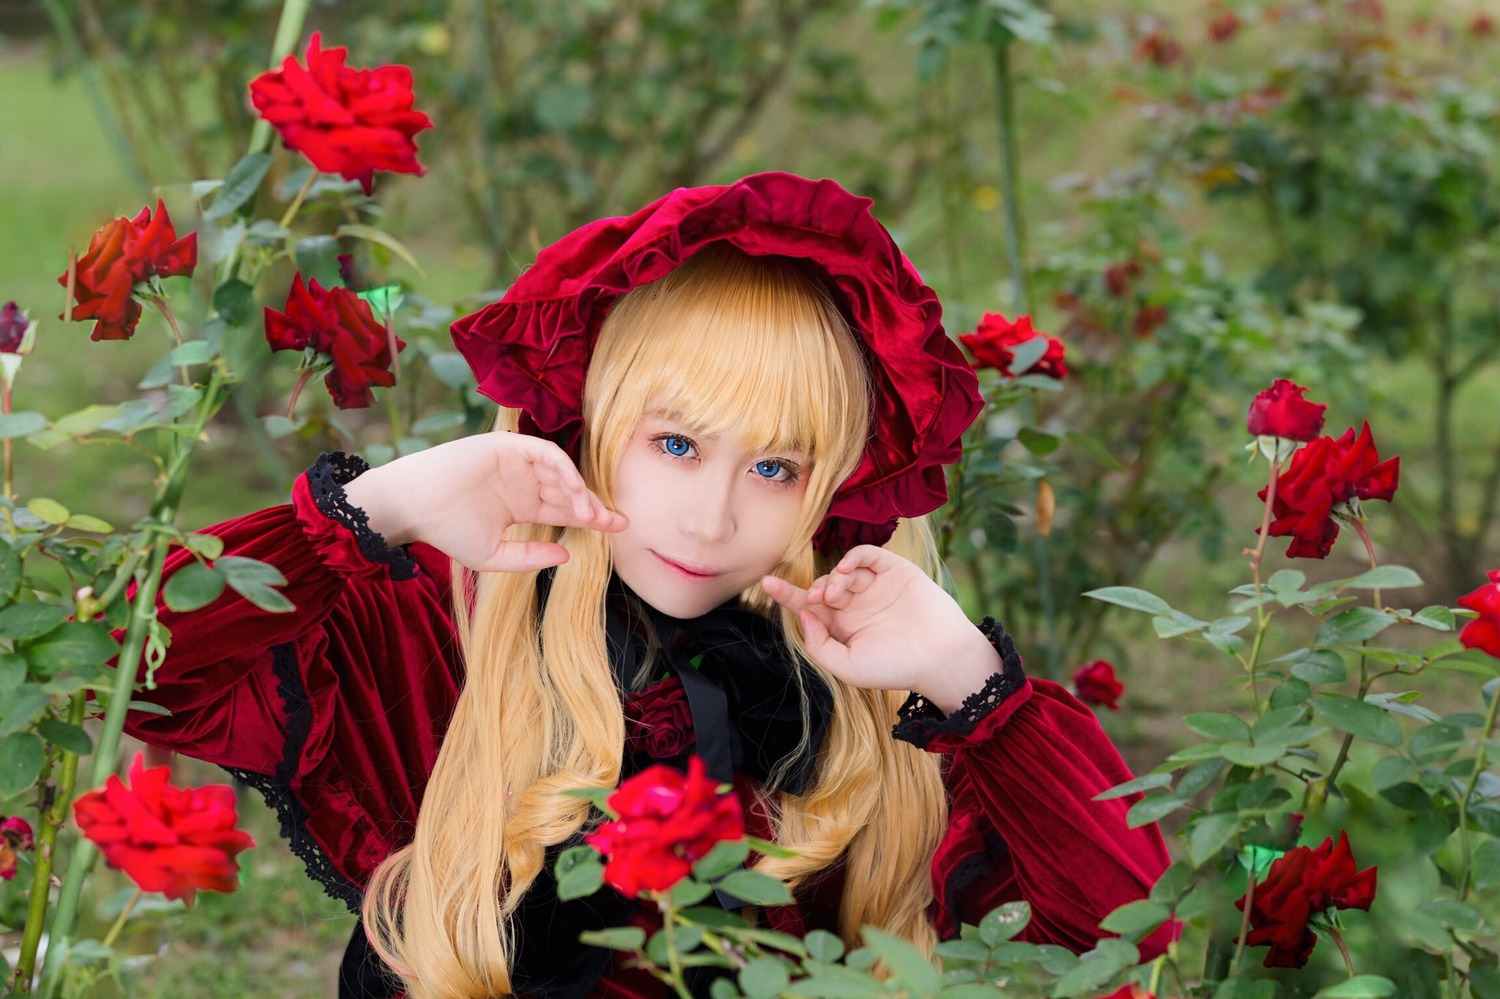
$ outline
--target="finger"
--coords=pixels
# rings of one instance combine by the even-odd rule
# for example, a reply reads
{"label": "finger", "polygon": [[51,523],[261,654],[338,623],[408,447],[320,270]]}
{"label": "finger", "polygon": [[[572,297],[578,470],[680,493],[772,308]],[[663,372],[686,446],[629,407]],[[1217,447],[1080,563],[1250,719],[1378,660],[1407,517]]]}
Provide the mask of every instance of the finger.
{"label": "finger", "polygon": [[766,575],[761,578],[762,588],[777,603],[796,613],[802,612],[807,606],[808,591],[776,576]]}
{"label": "finger", "polygon": [[889,554],[885,549],[871,545],[859,545],[849,550],[835,567],[835,572],[849,572],[860,567],[880,568],[878,564],[886,558]]}
{"label": "finger", "polygon": [[876,578],[875,572],[868,568],[859,567],[851,571],[842,571],[835,573],[829,584],[824,600],[828,605],[841,609],[845,609],[854,596],[865,591],[872,585]]}
{"label": "finger", "polygon": [[847,682],[850,657],[848,648],[833,638],[824,622],[812,608],[805,608],[798,614],[804,631],[804,642],[813,660],[841,681]]}
{"label": "finger", "polygon": [[569,561],[569,552],[562,546],[553,542],[525,541],[521,542],[502,542],[491,556],[480,565],[471,567],[481,571],[505,571],[512,572],[535,571]]}

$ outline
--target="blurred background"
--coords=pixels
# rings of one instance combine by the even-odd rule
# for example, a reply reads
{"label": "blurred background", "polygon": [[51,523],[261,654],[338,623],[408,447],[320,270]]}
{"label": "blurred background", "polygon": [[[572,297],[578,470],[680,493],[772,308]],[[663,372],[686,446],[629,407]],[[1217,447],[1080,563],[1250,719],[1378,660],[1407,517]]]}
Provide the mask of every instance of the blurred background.
{"label": "blurred background", "polygon": [[[772,169],[832,178],[875,201],[875,211],[944,302],[949,333],[970,332],[985,312],[1024,313],[1068,346],[1069,379],[996,419],[971,471],[993,499],[948,519],[950,567],[966,606],[999,617],[1016,633],[1034,674],[1066,679],[1080,662],[1107,657],[1127,684],[1125,710],[1102,719],[1138,770],[1150,769],[1181,740],[1183,710],[1236,701],[1238,676],[1210,646],[1162,646],[1138,620],[1078,595],[1105,584],[1146,585],[1203,614],[1223,613],[1222,591],[1247,577],[1241,549],[1254,544],[1263,467],[1246,462],[1245,407],[1275,377],[1292,377],[1328,406],[1328,434],[1370,421],[1382,456],[1403,456],[1398,501],[1369,511],[1380,560],[1413,566],[1428,584],[1413,604],[1450,603],[1500,563],[1500,11],[1477,0],[1326,0],[1274,3],[1137,0],[393,0],[377,5],[322,0],[308,22],[357,65],[408,64],[434,128],[417,139],[428,176],[380,178],[381,224],[409,248],[422,269],[377,246],[373,266],[408,293],[398,332],[447,364],[446,322],[498,296],[541,247],[596,216],[628,213],[669,190]],[[64,322],[59,276],[101,223],[163,197],[180,229],[214,240],[214,222],[196,223],[193,181],[223,176],[248,143],[247,81],[263,69],[281,4],[270,0],[0,0],[0,292],[42,320],[37,349],[16,389],[16,408],[56,413],[128,396],[166,344],[149,318],[134,341],[83,348],[89,327]],[[162,956],[143,968],[139,995],[326,995],[353,918],[309,885],[262,810],[249,821],[259,839],[240,895],[203,895]],[[283,500],[297,471],[380,415],[328,412],[278,439],[258,417],[284,412],[294,359],[265,360],[212,430],[180,520],[196,527]],[[127,521],[145,511],[152,468],[111,450],[62,445],[48,452],[18,451],[20,491]],[[1329,572],[1366,564],[1356,538],[1343,539]],[[282,155],[262,196],[271,199],[296,163]],[[1056,516],[1037,519],[1041,480],[1055,493]],[[1273,542],[1268,568],[1290,565]]]}

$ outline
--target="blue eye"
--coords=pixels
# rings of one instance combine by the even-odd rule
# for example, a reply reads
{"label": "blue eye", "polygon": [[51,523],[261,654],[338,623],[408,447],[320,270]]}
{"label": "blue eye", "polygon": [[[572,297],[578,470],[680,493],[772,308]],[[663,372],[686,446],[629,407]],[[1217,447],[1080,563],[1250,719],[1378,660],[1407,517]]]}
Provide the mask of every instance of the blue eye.
{"label": "blue eye", "polygon": [[688,439],[679,435],[670,435],[662,438],[663,449],[675,457],[681,457],[686,455],[692,446]]}
{"label": "blue eye", "polygon": [[774,478],[778,477],[783,467],[781,463],[775,460],[762,460],[755,465],[757,470],[764,478]]}

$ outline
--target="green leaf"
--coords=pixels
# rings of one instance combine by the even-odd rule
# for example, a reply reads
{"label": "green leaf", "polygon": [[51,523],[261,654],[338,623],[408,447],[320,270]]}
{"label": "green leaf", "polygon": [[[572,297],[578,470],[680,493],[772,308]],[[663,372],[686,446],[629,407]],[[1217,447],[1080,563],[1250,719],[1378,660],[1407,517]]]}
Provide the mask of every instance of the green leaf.
{"label": "green leaf", "polygon": [[1387,756],[1377,762],[1371,772],[1371,787],[1378,792],[1415,778],[1418,772],[1415,763],[1403,756]]}
{"label": "green leaf", "polygon": [[191,562],[177,570],[169,577],[162,590],[164,601],[167,607],[176,612],[186,612],[206,606],[219,598],[225,588],[226,582],[224,575],[214,568],[198,562]]}
{"label": "green leaf", "polygon": [[1146,899],[1142,899],[1120,906],[1103,919],[1100,924],[1103,929],[1126,936],[1142,937],[1167,920],[1171,914],[1171,908],[1163,902]]}
{"label": "green leaf", "polygon": [[186,536],[184,540],[184,546],[202,558],[210,560],[218,559],[223,550],[223,541],[219,536],[199,533],[195,533]]}
{"label": "green leaf", "polygon": [[982,962],[988,960],[991,952],[989,947],[980,940],[970,939],[959,939],[940,942],[935,946],[934,951],[937,955],[947,960],[958,961],[975,961]]}
{"label": "green leaf", "polygon": [[25,680],[27,672],[27,664],[24,657],[14,653],[0,652],[0,704],[13,691],[19,688]]}
{"label": "green leaf", "polygon": [[1268,743],[1252,745],[1241,742],[1222,743],[1220,751],[1222,756],[1233,764],[1246,767],[1255,767],[1266,766],[1276,762],[1286,755],[1287,747],[1279,743]]}
{"label": "green leaf", "polygon": [[941,972],[911,943],[901,938],[867,925],[863,930],[863,936],[866,943],[905,986],[905,991],[909,999],[934,996],[943,986]]}
{"label": "green leaf", "polygon": [[1038,456],[1045,456],[1054,452],[1061,443],[1061,439],[1057,435],[1030,427],[1022,426],[1017,433],[1017,439],[1028,451]]}
{"label": "green leaf", "polygon": [[1354,607],[1324,622],[1319,628],[1315,637],[1314,644],[1321,647],[1358,643],[1378,635],[1396,621],[1395,616],[1367,607]]}
{"label": "green leaf", "polygon": [[305,280],[316,279],[325,287],[333,287],[339,284],[340,278],[337,256],[340,250],[337,240],[326,235],[300,237],[293,248],[293,255],[297,270],[301,272]]}
{"label": "green leaf", "polygon": [[1171,638],[1200,631],[1207,627],[1208,623],[1197,619],[1183,612],[1172,610],[1169,615],[1154,617],[1152,623],[1157,637],[1164,639]]}
{"label": "green leaf", "polygon": [[1249,725],[1237,716],[1219,712],[1199,712],[1186,715],[1183,721],[1191,730],[1210,739],[1223,740],[1249,740],[1251,732]]}
{"label": "green leaf", "polygon": [[1135,945],[1120,939],[1112,938],[1099,941],[1095,949],[1080,956],[1077,966],[1062,976],[1054,986],[1051,996],[1061,999],[1082,995],[1103,986],[1125,968],[1138,962],[1139,953]]}
{"label": "green leaf", "polygon": [[704,882],[695,880],[691,878],[684,878],[672,887],[669,893],[670,898],[673,904],[680,909],[695,905],[711,895],[713,891],[712,886]]}
{"label": "green leaf", "polygon": [[1196,764],[1185,773],[1177,785],[1177,795],[1185,799],[1190,798],[1207,787],[1222,774],[1227,767],[1227,762],[1220,758],[1204,760]]}
{"label": "green leaf", "polygon": [[692,867],[693,876],[704,881],[710,881],[743,865],[749,853],[749,844],[743,839],[722,841],[716,843],[707,854],[694,863]]}
{"label": "green leaf", "polygon": [[745,840],[751,850],[763,856],[784,859],[788,859],[798,855],[796,851],[788,849],[770,841],[751,836],[747,836]]}
{"label": "green leaf", "polygon": [[[233,327],[242,327],[249,325],[255,314],[255,298],[253,288],[247,283],[235,277],[223,283],[214,290],[212,302],[214,308],[223,319]],[[188,363],[174,360],[175,364]]]}
{"label": "green leaf", "polygon": [[38,778],[44,757],[42,741],[35,734],[28,732],[16,732],[0,740],[0,799],[18,795],[32,786]]}
{"label": "green leaf", "polygon": [[1475,908],[1456,899],[1440,898],[1429,901],[1421,906],[1419,911],[1435,919],[1444,926],[1455,931],[1471,933],[1477,932],[1485,921],[1484,914]]}
{"label": "green leaf", "polygon": [[1290,671],[1292,675],[1310,684],[1336,684],[1345,682],[1347,678],[1347,670],[1343,659],[1337,652],[1330,650],[1317,650],[1308,653],[1300,660],[1293,664]]}
{"label": "green leaf", "polygon": [[738,980],[741,991],[749,999],[771,999],[779,994],[791,981],[785,962],[777,958],[768,956],[754,959],[739,971]]}
{"label": "green leaf", "polygon": [[168,356],[168,363],[174,367],[180,367],[206,363],[216,354],[212,345],[203,340],[190,340],[175,347]]}
{"label": "green leaf", "polygon": [[651,935],[646,944],[646,953],[648,958],[659,966],[665,966],[668,962],[668,942],[681,955],[685,955],[700,943],[705,931],[705,927],[694,925],[676,925],[661,929]]}
{"label": "green leaf", "polygon": [[204,213],[204,219],[215,220],[226,218],[242,206],[254,196],[271,165],[272,157],[265,152],[251,152],[242,157],[232,168],[219,189],[213,203]]}
{"label": "green leaf", "polygon": [[121,407],[117,405],[90,405],[59,418],[53,426],[53,430],[65,436],[82,436],[92,433],[120,415]]}
{"label": "green leaf", "polygon": [[64,526],[71,530],[93,533],[106,534],[113,532],[114,528],[110,523],[100,518],[85,514],[74,514],[69,517]]}
{"label": "green leaf", "polygon": [[760,872],[740,870],[729,873],[716,885],[730,894],[751,904],[760,905],[783,905],[792,903],[791,893],[782,881]]}
{"label": "green leaf", "polygon": [[1030,923],[1031,915],[1030,904],[1022,901],[1005,903],[985,915],[981,920],[978,927],[981,940],[992,947],[1011,939],[1022,931]]}
{"label": "green leaf", "polygon": [[1348,579],[1336,581],[1325,585],[1331,588],[1366,589],[1388,589],[1417,587],[1423,585],[1420,576],[1412,569],[1399,565],[1381,565]]}
{"label": "green leaf", "polygon": [[1238,829],[1239,817],[1237,813],[1217,813],[1204,816],[1194,825],[1189,836],[1189,849],[1193,864],[1200,867],[1216,856],[1219,852],[1235,835]]}
{"label": "green leaf", "polygon": [[64,670],[80,671],[96,667],[106,662],[118,653],[119,647],[104,624],[90,622],[67,622],[21,648],[34,669],[48,675]]}
{"label": "green leaf", "polygon": [[814,929],[807,934],[804,941],[809,956],[815,960],[830,963],[838,960],[843,956],[845,949],[842,939],[830,932],[824,930]]}
{"label": "green leaf", "polygon": [[1500,885],[1500,841],[1493,838],[1487,838],[1478,845],[1473,854],[1471,865],[1471,874],[1476,888],[1482,890]]}
{"label": "green leaf", "polygon": [[1389,746],[1396,747],[1401,745],[1403,734],[1398,723],[1383,710],[1366,702],[1342,695],[1320,694],[1314,697],[1312,702],[1315,710],[1330,724],[1341,731]]}
{"label": "green leaf", "polygon": [[1165,816],[1183,807],[1187,803],[1184,799],[1172,794],[1147,796],[1133,805],[1127,814],[1127,822],[1130,828],[1136,828],[1158,821]]}
{"label": "green leaf", "polygon": [[1469,978],[1473,999],[1500,999],[1500,970],[1493,965],[1475,962],[1470,964],[1469,973]]}
{"label": "green leaf", "polygon": [[46,710],[52,699],[50,695],[34,684],[25,684],[12,694],[0,708],[0,737],[6,737],[28,726]]}
{"label": "green leaf", "polygon": [[34,601],[26,601],[9,607],[0,612],[0,634],[16,642],[22,642],[42,636],[66,622],[71,615],[61,607]]}
{"label": "green leaf", "polygon": [[1299,570],[1281,569],[1272,574],[1267,581],[1266,585],[1273,592],[1279,595],[1283,595],[1300,591],[1306,581],[1306,575]]}
{"label": "green leaf", "polygon": [[3,538],[0,538],[0,601],[11,601],[19,590],[23,574],[20,557],[10,543]]}
{"label": "green leaf", "polygon": [[1213,999],[1276,999],[1276,983],[1271,981],[1249,981],[1238,977],[1224,982],[1215,991]]}
{"label": "green leaf", "polygon": [[81,755],[87,755],[93,753],[93,743],[88,734],[80,727],[51,718],[41,720],[37,727],[42,737],[66,751]]}
{"label": "green leaf", "polygon": [[56,526],[64,525],[70,516],[69,510],[62,504],[55,500],[48,498],[36,498],[27,503],[26,508],[34,515],[45,523]]}
{"label": "green leaf", "polygon": [[1172,774],[1168,772],[1147,774],[1115,786],[1094,796],[1091,800],[1097,801],[1110,800],[1138,792],[1168,786],[1172,783]]}
{"label": "green leaf", "polygon": [[1084,592],[1084,596],[1119,606],[1155,615],[1170,616],[1172,609],[1162,598],[1139,588],[1123,586],[1111,586]]}
{"label": "green leaf", "polygon": [[583,943],[608,949],[632,952],[639,952],[645,944],[646,932],[640,927],[619,927],[598,931],[588,931],[581,933],[579,939]]}
{"label": "green leaf", "polygon": [[361,239],[386,247],[420,275],[425,278],[425,272],[411,252],[398,239],[384,231],[364,224],[353,223],[340,226],[335,232],[336,237]]}
{"label": "green leaf", "polygon": [[9,414],[0,414],[0,439],[7,440],[31,435],[47,428],[48,422],[43,414],[32,410]]}
{"label": "green leaf", "polygon": [[1124,466],[1115,458],[1097,438],[1087,434],[1068,430],[1063,436],[1069,445],[1081,451],[1098,463],[1111,471],[1120,472],[1124,470]]}
{"label": "green leaf", "polygon": [[1438,631],[1452,631],[1456,624],[1455,616],[1449,608],[1439,605],[1429,605],[1414,614],[1412,620]]}
{"label": "green leaf", "polygon": [[559,899],[566,901],[586,897],[593,894],[600,889],[603,883],[603,866],[596,857],[592,860],[580,859],[564,873],[559,876],[556,889]]}
{"label": "green leaf", "polygon": [[1315,994],[1314,999],[1379,999],[1395,994],[1396,988],[1394,983],[1384,977],[1373,975],[1357,975],[1340,983],[1321,990]]}

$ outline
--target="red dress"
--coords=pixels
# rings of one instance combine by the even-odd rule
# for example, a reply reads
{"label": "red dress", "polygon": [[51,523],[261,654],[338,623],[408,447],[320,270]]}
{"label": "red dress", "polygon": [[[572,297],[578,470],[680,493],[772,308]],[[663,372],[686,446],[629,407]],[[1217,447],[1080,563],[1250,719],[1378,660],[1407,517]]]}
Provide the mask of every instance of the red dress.
{"label": "red dress", "polygon": [[[126,730],[144,741],[218,764],[260,789],[282,818],[282,833],[327,891],[358,910],[362,886],[383,858],[410,839],[428,776],[459,693],[462,668],[451,616],[449,559],[420,543],[382,563],[379,537],[358,530],[363,514],[339,503],[343,490],[309,486],[317,466],[295,483],[292,501],[207,529],[224,540],[224,553],[261,559],[282,571],[294,613],[266,613],[230,592],[202,610],[181,614],[160,610],[173,635],[169,655],[156,674],[157,689],[137,695],[170,709],[170,716],[131,712]],[[1003,902],[1025,899],[1033,912],[1022,939],[1085,951],[1101,936],[1097,924],[1111,909],[1144,896],[1170,861],[1156,826],[1128,829],[1124,818],[1133,797],[1093,803],[1092,796],[1132,776],[1090,710],[1055,682],[1025,677],[1008,636],[997,629],[991,635],[1008,668],[950,719],[913,699],[894,734],[943,755],[950,802],[949,828],[932,860],[933,926],[946,938]],[[791,931],[834,927],[842,878],[834,870],[794,905],[766,912],[769,925]],[[612,965],[587,989],[590,995],[662,995],[656,981]],[[767,832],[760,783],[738,772],[735,782],[757,835]],[[1142,945],[1143,959],[1161,951],[1172,932],[1166,926]],[[193,557],[180,551],[168,562],[169,573]]]}

